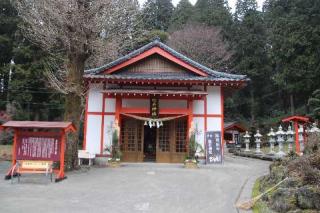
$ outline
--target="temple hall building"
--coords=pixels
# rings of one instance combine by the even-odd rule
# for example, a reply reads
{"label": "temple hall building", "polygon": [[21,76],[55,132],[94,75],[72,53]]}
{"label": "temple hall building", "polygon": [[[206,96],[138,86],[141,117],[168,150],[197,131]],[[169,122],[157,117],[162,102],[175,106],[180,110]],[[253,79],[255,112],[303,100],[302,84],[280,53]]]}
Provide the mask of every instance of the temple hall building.
{"label": "temple hall building", "polygon": [[192,60],[157,40],[156,40],[112,62],[97,68],[85,71],[84,77],[87,88],[83,149],[94,154],[105,154],[105,148],[111,145],[114,126],[116,123],[120,128],[119,139],[122,155],[122,162],[141,162],[146,161],[180,163],[185,159],[188,149],[189,131],[191,127],[197,128],[196,140],[205,149],[205,132],[210,131],[220,131],[223,142],[224,120],[224,98],[234,90],[244,87],[249,79],[244,75],[238,75],[215,71]]}

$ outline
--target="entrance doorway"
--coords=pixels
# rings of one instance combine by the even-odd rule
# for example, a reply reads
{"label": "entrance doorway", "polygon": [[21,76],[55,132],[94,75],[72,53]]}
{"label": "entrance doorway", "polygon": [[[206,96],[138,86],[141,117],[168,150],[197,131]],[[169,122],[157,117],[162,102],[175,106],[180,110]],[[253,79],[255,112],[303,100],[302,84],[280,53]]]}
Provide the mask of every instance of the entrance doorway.
{"label": "entrance doorway", "polygon": [[176,163],[181,163],[185,158],[187,151],[187,119],[184,117],[164,122],[160,128],[144,126],[144,122],[136,119],[125,117],[121,119],[120,140],[120,146],[122,154],[121,159],[124,162],[145,162]]}
{"label": "entrance doorway", "polygon": [[157,128],[151,128],[148,126],[144,126],[144,144],[143,148],[144,156],[144,161],[147,162],[155,162],[156,160],[156,148],[157,132]]}

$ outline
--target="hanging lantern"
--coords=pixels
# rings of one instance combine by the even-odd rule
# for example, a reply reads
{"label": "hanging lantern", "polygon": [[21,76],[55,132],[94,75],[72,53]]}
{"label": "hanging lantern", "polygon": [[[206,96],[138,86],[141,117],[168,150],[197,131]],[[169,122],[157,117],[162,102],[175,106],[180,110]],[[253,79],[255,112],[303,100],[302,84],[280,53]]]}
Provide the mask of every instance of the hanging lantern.
{"label": "hanging lantern", "polygon": [[163,122],[161,120],[160,122],[160,126],[163,126]]}
{"label": "hanging lantern", "polygon": [[144,123],[144,126],[147,126],[148,124],[148,122],[146,120]]}

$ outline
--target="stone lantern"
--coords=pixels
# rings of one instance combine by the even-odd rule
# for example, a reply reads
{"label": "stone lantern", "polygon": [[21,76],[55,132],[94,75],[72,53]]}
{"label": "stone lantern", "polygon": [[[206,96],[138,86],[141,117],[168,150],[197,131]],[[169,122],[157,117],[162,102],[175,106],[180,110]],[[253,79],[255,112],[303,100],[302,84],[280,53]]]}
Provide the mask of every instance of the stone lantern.
{"label": "stone lantern", "polygon": [[249,146],[251,136],[249,135],[248,131],[245,132],[247,133],[243,136],[245,145],[246,146],[245,151],[248,152],[250,151]]}
{"label": "stone lantern", "polygon": [[288,146],[288,151],[289,153],[293,151],[293,144],[294,140],[293,137],[294,133],[291,126],[289,125],[287,132],[286,131]]}
{"label": "stone lantern", "polygon": [[277,140],[279,148],[277,153],[276,153],[279,158],[280,156],[280,158],[286,155],[283,151],[283,147],[284,139],[285,132],[282,130],[282,126],[280,124],[278,131],[276,132]]}
{"label": "stone lantern", "polygon": [[298,139],[300,146],[300,152],[303,152],[304,150],[304,138],[303,134],[304,132],[303,125],[299,125],[298,134]]}
{"label": "stone lantern", "polygon": [[261,139],[262,135],[260,133],[258,129],[257,132],[254,136],[255,137],[256,149],[255,153],[258,154],[262,154],[261,149],[260,151],[261,143]]}
{"label": "stone lantern", "polygon": [[270,151],[268,154],[273,155],[275,154],[274,147],[275,141],[276,143],[275,137],[276,135],[274,131],[273,132],[273,128],[271,128],[269,133],[266,135],[269,137]]}

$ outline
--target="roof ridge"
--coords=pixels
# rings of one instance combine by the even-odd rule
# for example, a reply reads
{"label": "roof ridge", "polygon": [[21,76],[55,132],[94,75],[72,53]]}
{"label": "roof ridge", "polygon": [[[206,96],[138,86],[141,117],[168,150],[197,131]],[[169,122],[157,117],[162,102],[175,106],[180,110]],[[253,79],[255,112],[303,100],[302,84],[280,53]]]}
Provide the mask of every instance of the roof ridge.
{"label": "roof ridge", "polygon": [[101,74],[102,71],[106,69],[110,68],[118,64],[128,60],[156,46],[157,46],[173,55],[183,61],[194,67],[199,69],[207,74],[211,76],[218,77],[231,78],[235,78],[239,79],[246,80],[248,79],[246,75],[231,74],[224,72],[217,71],[207,67],[197,62],[178,52],[172,48],[167,45],[163,43],[158,39],[155,39],[155,40],[119,58],[109,63],[96,68],[85,70],[85,74]]}

